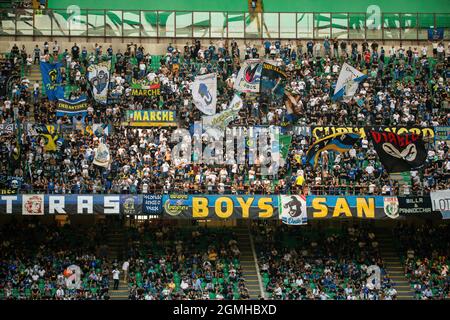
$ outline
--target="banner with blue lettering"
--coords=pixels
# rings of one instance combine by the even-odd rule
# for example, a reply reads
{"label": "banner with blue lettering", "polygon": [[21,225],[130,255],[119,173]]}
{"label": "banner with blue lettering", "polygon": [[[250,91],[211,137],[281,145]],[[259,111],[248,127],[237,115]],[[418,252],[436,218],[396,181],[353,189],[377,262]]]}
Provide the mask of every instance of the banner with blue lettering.
{"label": "banner with blue lettering", "polygon": [[62,80],[60,68],[63,66],[60,62],[51,64],[47,62],[41,62],[40,67],[42,76],[43,84],[45,88],[46,96],[47,94],[48,99],[52,101],[64,98],[64,88],[61,83]]}

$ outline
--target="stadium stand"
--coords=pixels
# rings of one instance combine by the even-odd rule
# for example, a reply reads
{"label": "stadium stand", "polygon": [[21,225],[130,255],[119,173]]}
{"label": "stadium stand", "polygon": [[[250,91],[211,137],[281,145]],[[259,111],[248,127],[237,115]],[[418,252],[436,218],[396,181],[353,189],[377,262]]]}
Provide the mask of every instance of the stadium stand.
{"label": "stadium stand", "polygon": [[[338,3],[331,13],[323,13],[323,1],[307,4],[308,12],[270,0],[227,1],[202,11],[203,1],[174,1],[173,8],[164,8],[165,4],[120,3],[99,1],[80,13],[65,0],[0,2],[0,85],[0,300],[260,300],[449,300],[449,280],[450,114],[448,13],[428,13],[444,6],[440,0],[414,5],[416,19],[404,10],[405,1],[382,2],[395,13],[384,13],[381,27],[367,27],[368,12],[361,14],[360,3],[353,2],[343,14]],[[208,162],[174,137],[179,131],[209,147],[219,132],[225,128],[249,134],[255,130],[279,129],[280,137],[276,149],[265,149],[251,160],[250,151],[263,143],[245,137],[237,154],[244,157],[243,163]],[[267,151],[281,159],[276,172],[266,170]],[[226,154],[226,145],[206,149],[215,156]],[[177,153],[180,149],[194,159],[187,161]]]}

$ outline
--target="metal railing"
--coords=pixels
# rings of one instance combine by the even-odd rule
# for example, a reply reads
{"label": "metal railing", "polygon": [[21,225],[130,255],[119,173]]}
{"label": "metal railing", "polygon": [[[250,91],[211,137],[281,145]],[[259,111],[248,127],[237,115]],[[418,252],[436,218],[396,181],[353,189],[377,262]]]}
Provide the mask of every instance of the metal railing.
{"label": "metal railing", "polygon": [[187,38],[260,39],[316,39],[333,38],[351,40],[428,40],[428,28],[444,28],[444,39],[450,39],[450,13],[382,13],[376,18],[366,13],[321,13],[303,12],[291,13],[287,12],[269,13],[197,11],[163,11],[99,10],[69,8],[41,10],[37,9],[0,10],[0,36],[26,36],[71,37],[136,38],[140,37],[151,38]]}

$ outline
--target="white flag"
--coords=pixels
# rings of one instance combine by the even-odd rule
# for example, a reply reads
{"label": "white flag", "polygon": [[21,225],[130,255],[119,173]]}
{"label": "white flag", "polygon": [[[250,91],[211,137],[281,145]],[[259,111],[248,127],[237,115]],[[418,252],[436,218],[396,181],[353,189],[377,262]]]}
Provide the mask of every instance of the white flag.
{"label": "white flag", "polygon": [[217,77],[215,73],[205,75],[197,76],[192,86],[192,94],[194,103],[199,110],[208,115],[213,115],[216,113],[217,93]]}
{"label": "white flag", "polygon": [[95,149],[95,154],[93,162],[95,165],[107,168],[109,166],[110,158],[110,152],[107,146],[107,145],[102,142],[100,142],[96,150]]}
{"label": "white flag", "polygon": [[213,136],[217,139],[224,136],[226,128],[230,122],[234,120],[238,115],[239,111],[243,105],[242,99],[237,95],[235,95],[228,108],[219,113],[212,116],[205,116],[202,118],[203,126],[207,133]]}
{"label": "white flag", "polygon": [[248,60],[243,63],[240,69],[235,81],[234,85],[234,89],[241,92],[260,92],[260,84],[262,69],[262,63],[258,60]]}
{"label": "white flag", "polygon": [[291,196],[284,195],[280,195],[280,218],[283,223],[290,225],[302,225],[307,224],[307,212],[306,199],[304,196],[290,195]]}
{"label": "white flag", "polygon": [[88,79],[91,85],[93,94],[95,101],[100,102],[98,103],[106,104],[107,102],[108,89],[110,77],[111,61],[106,61],[100,62],[97,64],[93,64],[88,67]]}
{"label": "white flag", "polygon": [[333,97],[333,100],[336,100],[340,98],[344,98],[346,100],[350,99],[356,92],[357,89],[360,82],[364,80],[367,76],[362,73],[353,67],[346,63],[344,63],[338,78]]}

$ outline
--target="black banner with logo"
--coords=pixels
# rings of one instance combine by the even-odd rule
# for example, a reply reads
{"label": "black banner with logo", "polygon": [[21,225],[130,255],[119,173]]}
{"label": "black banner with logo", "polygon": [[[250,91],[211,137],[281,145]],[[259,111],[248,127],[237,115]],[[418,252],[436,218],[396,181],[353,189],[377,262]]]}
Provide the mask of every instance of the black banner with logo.
{"label": "black banner with logo", "polygon": [[373,144],[382,164],[389,173],[404,172],[422,166],[426,160],[427,154],[422,136],[412,133],[400,135],[390,132],[377,131],[369,129],[367,133],[370,140],[372,140]]}

